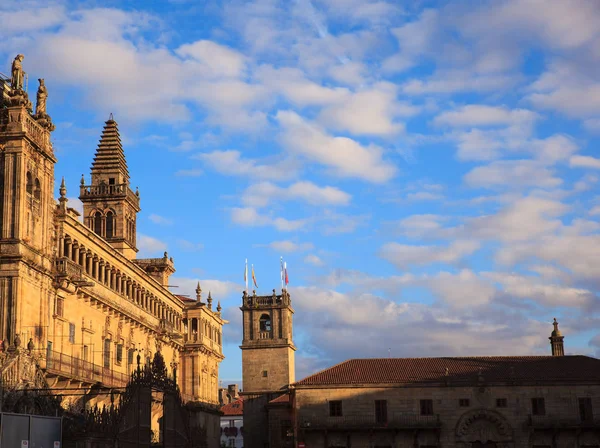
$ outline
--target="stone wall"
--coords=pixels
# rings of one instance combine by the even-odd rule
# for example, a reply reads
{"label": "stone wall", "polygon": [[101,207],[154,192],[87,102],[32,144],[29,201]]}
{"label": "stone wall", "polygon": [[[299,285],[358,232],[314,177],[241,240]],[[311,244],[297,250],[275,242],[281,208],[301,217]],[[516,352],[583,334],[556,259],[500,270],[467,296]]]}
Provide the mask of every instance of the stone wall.
{"label": "stone wall", "polygon": [[[351,446],[355,448],[365,446],[424,446],[435,445],[451,447],[470,446],[472,442],[483,439],[496,441],[500,446],[515,447],[526,447],[534,445],[559,447],[582,446],[584,442],[592,445],[600,443],[600,427],[597,416],[595,422],[581,423],[579,411],[579,398],[590,397],[596,415],[600,414],[600,385],[572,385],[536,386],[504,385],[500,386],[452,387],[409,387],[299,388],[295,390],[297,436],[299,441],[304,441],[307,447]],[[375,415],[375,400],[387,400],[387,425],[377,425]],[[546,415],[532,416],[532,398],[544,398]],[[338,399],[342,402],[342,417],[330,417],[329,402]],[[426,399],[433,400],[433,416],[421,416],[420,401]],[[506,399],[506,407],[499,406],[498,399]]]}

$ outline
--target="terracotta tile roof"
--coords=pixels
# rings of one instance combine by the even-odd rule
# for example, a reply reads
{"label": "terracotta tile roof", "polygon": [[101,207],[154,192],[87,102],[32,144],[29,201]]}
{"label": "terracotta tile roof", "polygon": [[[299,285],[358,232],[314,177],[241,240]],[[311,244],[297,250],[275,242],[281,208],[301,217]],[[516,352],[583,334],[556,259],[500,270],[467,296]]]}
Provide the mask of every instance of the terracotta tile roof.
{"label": "terracotta tile roof", "polygon": [[182,295],[177,295],[175,296],[183,302],[195,302],[195,300],[189,297]]}
{"label": "terracotta tile roof", "polygon": [[243,400],[244,399],[240,398],[232,402],[225,405],[220,408],[221,412],[223,412],[224,416],[243,416]]}
{"label": "terracotta tile roof", "polygon": [[457,383],[477,383],[480,371],[484,382],[592,382],[600,385],[600,359],[577,355],[560,357],[544,356],[464,357],[412,358],[351,359],[307,377],[294,384],[298,386],[381,384],[439,383],[447,381]]}
{"label": "terracotta tile roof", "polygon": [[283,394],[278,397],[270,401],[269,400],[269,404],[278,404],[289,403],[290,401],[290,395],[287,393]]}

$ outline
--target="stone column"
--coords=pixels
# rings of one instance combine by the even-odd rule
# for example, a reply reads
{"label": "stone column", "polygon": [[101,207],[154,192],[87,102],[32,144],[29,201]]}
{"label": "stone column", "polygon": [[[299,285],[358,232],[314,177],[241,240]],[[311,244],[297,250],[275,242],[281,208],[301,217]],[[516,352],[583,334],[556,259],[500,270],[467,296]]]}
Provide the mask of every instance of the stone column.
{"label": "stone column", "polygon": [[72,260],[73,261],[78,264],[79,264],[79,245],[78,243],[73,245],[73,249]]}
{"label": "stone column", "polygon": [[65,249],[65,239],[64,237],[60,237],[59,239],[58,250],[58,256],[60,257],[64,257]]}

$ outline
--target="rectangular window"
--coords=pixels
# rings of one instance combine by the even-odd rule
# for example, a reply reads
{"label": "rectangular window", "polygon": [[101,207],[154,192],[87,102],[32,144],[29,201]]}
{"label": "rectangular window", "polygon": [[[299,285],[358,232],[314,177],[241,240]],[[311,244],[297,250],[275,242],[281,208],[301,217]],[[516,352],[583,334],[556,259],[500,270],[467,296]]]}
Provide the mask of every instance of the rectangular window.
{"label": "rectangular window", "polygon": [[387,423],[387,400],[375,400],[375,411],[376,423]]}
{"label": "rectangular window", "polygon": [[55,305],[55,315],[61,317],[63,317],[64,311],[64,299],[59,297],[57,297]]}
{"label": "rectangular window", "polygon": [[235,420],[229,420],[229,427],[235,427]]}
{"label": "rectangular window", "polygon": [[110,367],[111,349],[111,340],[109,339],[105,339],[104,344],[104,354],[103,352],[104,358],[104,365],[105,369]]}
{"label": "rectangular window", "polygon": [[87,361],[88,359],[88,346],[86,345],[84,345],[82,351],[82,357],[84,361]]}
{"label": "rectangular window", "polygon": [[470,405],[470,400],[468,399],[459,399],[459,406],[462,407],[469,407]]}
{"label": "rectangular window", "polygon": [[129,349],[128,352],[128,365],[132,365],[134,362],[134,354],[135,350],[133,349]]}
{"label": "rectangular window", "polygon": [[333,417],[339,417],[343,416],[342,409],[342,401],[336,400],[334,400],[329,402],[329,415]]}
{"label": "rectangular window", "polygon": [[422,399],[424,400],[420,400],[420,411],[421,415],[433,415],[433,400],[429,399]]}
{"label": "rectangular window", "polygon": [[230,438],[229,441],[229,448],[235,448],[235,438]]}
{"label": "rectangular window", "polygon": [[546,414],[545,411],[545,402],[544,398],[532,398],[532,414],[534,415],[543,416]]}
{"label": "rectangular window", "polygon": [[592,401],[591,397],[585,397],[583,398],[579,398],[579,407],[581,420],[582,422],[593,421],[593,416]]}
{"label": "rectangular window", "polygon": [[268,372],[267,370],[263,370],[262,373],[262,377],[266,377],[264,378],[268,377]]}
{"label": "rectangular window", "polygon": [[69,323],[69,341],[72,345],[73,344],[75,343],[75,324],[73,323]]}
{"label": "rectangular window", "polygon": [[123,345],[122,343],[118,343],[116,347],[116,360],[117,364],[121,364],[122,363],[123,351]]}
{"label": "rectangular window", "polygon": [[505,398],[498,398],[496,401],[496,406],[500,408],[506,408],[507,406],[507,399]]}

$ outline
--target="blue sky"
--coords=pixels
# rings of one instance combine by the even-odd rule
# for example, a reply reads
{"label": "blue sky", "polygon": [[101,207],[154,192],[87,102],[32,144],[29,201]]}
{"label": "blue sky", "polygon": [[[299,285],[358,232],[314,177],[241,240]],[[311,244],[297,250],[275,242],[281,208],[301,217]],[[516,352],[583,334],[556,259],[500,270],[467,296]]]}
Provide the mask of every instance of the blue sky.
{"label": "blue sky", "polygon": [[600,355],[600,196],[597,189],[600,172],[600,4],[594,0],[535,0],[386,2],[382,0],[302,0],[126,2],[5,0],[0,5],[0,54],[6,74],[15,55],[23,52],[32,92],[39,77],[44,77],[49,91],[48,110],[57,126],[53,139],[58,160],[55,179],[65,176],[70,204],[76,206],[79,178],[88,172],[105,119],[113,112],[122,135],[133,186],[140,186],[142,210],[138,217],[139,257],[153,257],[166,250],[175,259],[174,292],[192,295],[197,280],[221,304],[230,323],[224,330],[225,356],[220,375],[224,385],[241,379],[240,305],[245,257],[255,266],[260,295],[279,287],[279,256],[287,261],[294,307],[298,378],[347,358],[401,356],[548,354],[552,317],[559,318],[567,352]]}

